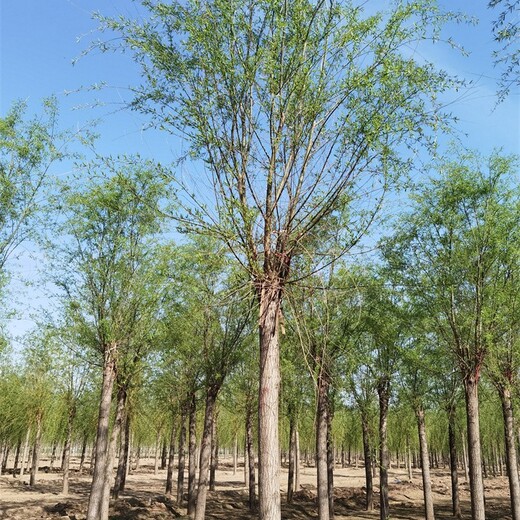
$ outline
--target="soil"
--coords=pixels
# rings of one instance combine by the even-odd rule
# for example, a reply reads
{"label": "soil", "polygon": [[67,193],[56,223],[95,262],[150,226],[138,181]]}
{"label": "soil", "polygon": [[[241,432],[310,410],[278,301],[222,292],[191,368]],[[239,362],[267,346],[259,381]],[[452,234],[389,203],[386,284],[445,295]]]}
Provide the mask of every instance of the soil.
{"label": "soil", "polygon": [[[70,493],[66,496],[61,494],[62,474],[44,465],[38,476],[38,483],[33,487],[28,486],[28,476],[14,477],[8,473],[0,476],[0,519],[19,520],[47,519],[60,518],[64,520],[85,520],[91,478],[87,471],[80,475],[73,465],[70,482]],[[128,477],[126,490],[119,500],[111,501],[110,520],[167,520],[175,518],[187,518],[185,509],[177,505],[172,497],[165,496],[164,489],[166,474],[164,470],[154,475],[152,460],[144,460],[137,471],[133,471]],[[248,497],[243,478],[243,466],[234,474],[230,461],[225,461],[220,464],[216,479],[216,491],[209,492],[206,516],[207,520],[248,520],[257,518],[257,514],[248,510]],[[379,497],[376,489],[374,511],[368,512],[364,510],[364,469],[350,466],[345,468],[337,467],[335,471],[335,520],[378,519],[379,515],[377,504]],[[409,482],[404,470],[394,468],[390,473],[390,508],[392,520],[418,520],[423,518],[421,474],[419,470],[414,471],[414,478]],[[316,475],[314,467],[303,467],[301,471],[301,489],[295,493],[293,503],[288,505],[282,495],[282,520],[300,520],[317,518],[316,499]],[[486,519],[491,520],[512,520],[507,477],[496,476],[485,479],[486,499]],[[452,519],[449,473],[447,469],[432,469],[432,482],[437,520]],[[469,490],[463,473],[459,476],[463,518],[470,518]],[[287,471],[282,470],[282,483],[287,481]]]}

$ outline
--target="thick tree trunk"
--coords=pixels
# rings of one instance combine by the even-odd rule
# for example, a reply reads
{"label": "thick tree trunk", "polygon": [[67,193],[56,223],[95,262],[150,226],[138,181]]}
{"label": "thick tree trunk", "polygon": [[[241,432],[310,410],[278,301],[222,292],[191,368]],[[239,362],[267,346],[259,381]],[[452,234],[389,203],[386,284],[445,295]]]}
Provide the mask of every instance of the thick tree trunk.
{"label": "thick tree trunk", "polygon": [[253,411],[249,405],[246,412],[246,448],[247,468],[249,499],[249,509],[254,510],[256,506],[256,497],[255,474],[255,459],[253,439]]}
{"label": "thick tree trunk", "polygon": [[481,446],[479,424],[478,380],[476,376],[467,376],[464,381],[466,405],[467,417],[468,439],[469,477],[470,487],[472,516],[472,520],[485,520],[484,489],[482,471]]}
{"label": "thick tree trunk", "polygon": [[388,379],[384,379],[378,386],[379,404],[379,440],[380,444],[379,448],[380,504],[380,520],[388,520],[390,516],[389,510],[388,479],[389,457],[387,441],[387,426],[388,414],[389,392],[389,383]]}
{"label": "thick tree trunk", "polygon": [[260,360],[259,405],[259,516],[259,520],[280,520],[281,516],[280,483],[279,432],[278,427],[279,409],[280,376],[279,343],[279,318],[281,310],[281,289],[275,281],[264,282],[259,297],[260,306],[259,325]]}
{"label": "thick tree trunk", "polygon": [[209,388],[207,392],[203,432],[201,441],[200,462],[198,488],[195,512],[195,520],[204,520],[205,516],[206,504],[208,488],[208,481],[210,465],[213,424],[215,412],[215,406],[219,388]]}
{"label": "thick tree trunk", "polygon": [[30,476],[30,486],[34,486],[36,482],[37,474],[38,470],[40,453],[42,428],[43,412],[42,410],[38,410],[36,418],[36,431],[32,454],[32,462]]}
{"label": "thick tree trunk", "polygon": [[102,508],[103,496],[105,487],[111,485],[106,480],[107,467],[109,462],[109,448],[110,440],[109,436],[110,424],[110,414],[112,399],[112,392],[116,376],[116,372],[115,361],[110,354],[110,349],[106,350],[102,386],[99,410],[97,431],[95,449],[95,459],[93,475],[87,515],[87,520],[108,520],[102,517]]}
{"label": "thick tree trunk", "polygon": [[508,387],[500,386],[499,391],[502,407],[504,423],[505,444],[506,452],[506,466],[509,484],[512,515],[512,520],[520,520],[520,486],[517,465],[517,455],[515,441],[511,393]]}
{"label": "thick tree trunk", "polygon": [[461,517],[460,498],[458,484],[457,459],[456,437],[455,432],[455,408],[451,407],[448,411],[448,434],[450,457],[450,467],[452,499],[452,510],[453,516],[460,519]]}
{"label": "thick tree trunk", "polygon": [[432,490],[430,474],[430,468],[428,454],[428,447],[426,434],[424,410],[420,407],[415,410],[417,421],[420,453],[422,474],[425,516],[425,520],[434,520],[435,516],[434,511]]}
{"label": "thick tree trunk", "polygon": [[167,469],[166,486],[165,490],[167,495],[171,495],[173,492],[173,485],[174,463],[175,449],[176,435],[175,422],[176,421],[172,420],[172,425],[170,439],[169,453]]}
{"label": "thick tree trunk", "polygon": [[366,414],[362,414],[362,435],[363,439],[364,461],[366,488],[366,511],[372,511],[374,507],[373,496],[373,486],[372,463],[372,455],[371,457],[372,449],[370,439],[370,433],[369,420]]}
{"label": "thick tree trunk", "polygon": [[180,433],[179,437],[178,456],[178,463],[177,486],[177,504],[180,505],[183,503],[184,485],[185,457],[186,429],[186,413],[187,412],[183,411],[181,417]]}
{"label": "thick tree trunk", "polygon": [[188,515],[192,516],[195,512],[196,494],[196,481],[197,459],[196,454],[197,450],[196,427],[196,397],[194,392],[191,398],[189,414],[189,440],[188,483]]}
{"label": "thick tree trunk", "polygon": [[63,479],[62,494],[67,495],[69,491],[70,459],[70,452],[74,419],[76,415],[76,409],[75,405],[72,405],[69,410],[66,432],[66,437],[64,445],[62,469],[63,473]]}
{"label": "thick tree trunk", "polygon": [[329,411],[328,400],[328,384],[322,373],[318,378],[317,400],[316,421],[316,457],[317,479],[318,507],[318,518],[321,520],[329,520],[330,515],[329,508],[328,464],[327,455],[328,423],[329,425],[328,416]]}

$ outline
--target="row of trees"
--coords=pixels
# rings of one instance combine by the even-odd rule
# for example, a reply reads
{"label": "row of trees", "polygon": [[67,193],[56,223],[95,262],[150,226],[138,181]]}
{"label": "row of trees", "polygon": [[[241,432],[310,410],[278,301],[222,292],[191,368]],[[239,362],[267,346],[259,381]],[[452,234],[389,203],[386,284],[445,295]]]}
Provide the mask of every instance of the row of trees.
{"label": "row of trees", "polygon": [[[320,519],[333,517],[333,467],[338,451],[363,451],[367,485],[367,508],[373,508],[373,466],[379,469],[381,519],[389,517],[388,476],[391,450],[396,458],[418,453],[423,476],[426,518],[434,518],[429,467],[434,453],[451,461],[453,512],[460,515],[457,466],[467,458],[474,516],[485,514],[482,468],[503,466],[496,459],[505,459],[514,516],[518,510],[517,444],[513,413],[518,369],[518,244],[519,194],[515,179],[516,158],[495,154],[486,160],[474,154],[454,152],[449,161],[439,164],[438,175],[414,190],[412,208],[396,222],[395,233],[381,241],[379,262],[357,264],[336,260],[321,271],[285,288],[286,302],[278,317],[282,333],[282,423],[286,429],[283,442],[289,454],[288,500],[296,488],[300,443],[316,462]],[[227,254],[221,242],[208,237],[188,236],[175,245],[159,233],[164,222],[163,193],[166,188],[149,164],[134,159],[98,162],[89,166],[89,184],[59,186],[60,214],[54,229],[60,240],[47,237],[46,248],[54,266],[51,276],[59,290],[59,315],[27,337],[22,373],[4,364],[2,455],[5,464],[11,450],[15,455],[13,476],[27,459],[28,443],[32,443],[31,484],[35,483],[42,437],[54,453],[62,446],[63,492],[68,491],[70,446],[80,446],[82,467],[92,445],[93,483],[89,507],[90,518],[102,518],[108,511],[114,461],[119,448],[114,497],[124,490],[131,441],[157,458],[163,445],[170,450],[166,491],[173,492],[174,452],[178,451],[177,500],[182,503],[186,449],[189,455],[188,508],[198,518],[203,518],[215,445],[235,450],[236,437],[228,432],[242,430],[249,459],[250,504],[255,507],[255,447],[258,373],[253,369],[258,360],[254,347],[255,316],[259,306],[238,262]],[[478,392],[482,373],[486,392],[485,461],[481,457]],[[415,416],[418,435],[401,426]],[[465,397],[467,425],[461,425],[461,394]],[[503,426],[497,429],[497,407],[502,408]],[[217,422],[227,435],[215,432]],[[96,399],[101,388],[96,420]],[[198,437],[200,462],[196,460]]]}
{"label": "row of trees", "polygon": [[[106,520],[117,439],[121,439],[115,494],[123,487],[132,421],[132,399],[145,381],[162,380],[163,398],[147,397],[171,404],[171,414],[180,413],[180,439],[189,443],[189,508],[199,520],[204,516],[215,407],[228,376],[242,372],[241,389],[250,393],[244,403],[249,461],[253,465],[253,414],[258,410],[259,512],[261,520],[280,519],[279,432],[282,345],[299,345],[308,371],[301,370],[301,355],[283,356],[288,368],[282,384],[305,388],[305,374],[311,373],[316,395],[316,452],[320,519],[333,517],[332,433],[335,405],[350,397],[361,412],[367,469],[374,458],[369,420],[374,393],[379,405],[377,462],[380,470],[381,518],[388,518],[388,416],[396,373],[418,422],[427,518],[433,517],[428,474],[425,416],[434,377],[424,360],[432,356],[460,372],[443,394],[453,419],[459,380],[465,393],[473,519],[484,519],[478,412],[478,387],[483,368],[498,389],[504,412],[509,480],[515,518],[520,514],[510,391],[516,375],[516,295],[518,195],[506,176],[514,174],[513,159],[497,155],[486,160],[452,152],[449,159],[435,164],[436,177],[416,189],[414,206],[396,225],[394,235],[381,242],[382,257],[356,265],[342,258],[359,245],[381,210],[384,195],[416,168],[418,157],[436,150],[438,133],[449,130],[451,120],[439,100],[461,81],[409,54],[409,45],[438,39],[444,22],[459,18],[428,1],[398,2],[390,11],[365,14],[362,8],[338,1],[270,0],[263,2],[238,1],[145,3],[148,20],[100,19],[103,30],[122,36],[99,44],[105,52],[120,44],[142,68],[143,84],[133,88],[131,107],[149,114],[153,124],[181,135],[189,143],[193,169],[206,172],[192,185],[185,178],[157,165],[130,159],[100,159],[80,167],[84,185],[68,182],[51,188],[56,232],[44,243],[53,267],[51,279],[60,290],[60,318],[49,334],[99,370],[100,396],[88,520]],[[49,127],[35,122],[17,134],[17,110],[0,127],[7,137],[2,149],[5,204],[6,255],[21,238],[49,163],[60,157]],[[198,488],[195,494],[196,394],[203,391],[205,403]],[[92,378],[71,372],[68,421],[72,433],[79,389],[92,384]],[[169,245],[164,233],[172,216],[188,238]],[[297,438],[298,412],[303,403],[291,402],[290,439]],[[248,354],[256,326],[259,332],[257,370],[249,370],[256,356]],[[18,172],[34,172],[29,182],[12,183]],[[294,439],[290,474],[296,472]],[[163,423],[155,432],[159,438],[168,429]],[[254,469],[250,467],[250,485],[254,492]],[[185,474],[179,460],[179,479]]]}

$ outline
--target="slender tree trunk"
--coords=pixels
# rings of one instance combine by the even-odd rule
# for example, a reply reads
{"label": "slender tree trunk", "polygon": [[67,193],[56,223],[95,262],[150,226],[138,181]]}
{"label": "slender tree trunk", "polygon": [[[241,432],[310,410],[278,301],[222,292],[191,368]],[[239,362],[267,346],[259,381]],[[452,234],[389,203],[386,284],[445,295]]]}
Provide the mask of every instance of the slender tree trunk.
{"label": "slender tree trunk", "polygon": [[425,520],[434,520],[435,517],[434,512],[433,499],[430,474],[430,469],[428,455],[428,449],[425,424],[425,414],[421,406],[415,410],[417,421],[422,473],[423,489],[425,516]]}
{"label": "slender tree trunk", "polygon": [[333,441],[332,436],[332,426],[333,412],[331,399],[329,393],[327,393],[327,404],[328,408],[327,423],[327,466],[328,486],[329,508],[329,519],[334,520],[334,478],[335,458]]}
{"label": "slender tree trunk", "polygon": [[181,505],[183,501],[184,487],[185,456],[186,430],[186,412],[184,409],[181,415],[180,435],[179,435],[178,458],[178,463],[177,486],[177,504]]}
{"label": "slender tree trunk", "polygon": [[95,449],[95,459],[93,475],[87,515],[87,520],[108,520],[102,517],[102,507],[103,495],[105,486],[109,486],[109,482],[106,481],[107,466],[109,462],[109,446],[110,412],[112,400],[112,392],[116,376],[116,372],[115,361],[111,355],[111,349],[107,347],[103,372],[103,379],[99,410],[97,431]]}
{"label": "slender tree trunk", "polygon": [[167,470],[166,487],[166,491],[165,489],[167,495],[172,495],[173,491],[173,485],[174,463],[175,448],[176,436],[175,422],[176,421],[172,420],[172,425],[170,439],[169,455],[168,460]]}
{"label": "slender tree trunk", "polygon": [[213,424],[211,442],[211,457],[210,472],[209,487],[210,491],[215,491],[216,481],[216,472],[218,464],[218,448],[217,425],[217,419],[218,415],[219,414],[215,413]]}
{"label": "slender tree trunk", "polygon": [[66,433],[66,437],[64,445],[62,471],[63,469],[63,479],[62,494],[67,495],[69,491],[70,457],[70,452],[72,437],[73,425],[76,414],[76,408],[74,404],[72,404],[69,409]]}
{"label": "slender tree trunk", "polygon": [[287,497],[287,501],[289,504],[292,503],[294,490],[294,479],[295,467],[294,469],[295,459],[296,442],[295,435],[295,421],[294,414],[291,413],[290,417],[289,432],[289,461],[288,474]]}
{"label": "slender tree trunk", "polygon": [[22,443],[21,439],[20,439],[17,444],[15,453],[15,457],[13,467],[13,477],[16,477],[16,474],[18,470],[18,468],[20,457],[21,447]]}
{"label": "slender tree trunk", "polygon": [[255,459],[253,439],[253,412],[251,407],[249,404],[246,411],[246,443],[247,467],[249,499],[249,509],[254,510],[256,506],[255,468]]}
{"label": "slender tree trunk", "polygon": [[295,478],[294,487],[295,491],[298,491],[300,487],[300,458],[301,460],[300,450],[299,433],[298,426],[296,423],[295,428]]}
{"label": "slender tree trunk", "polygon": [[388,414],[389,392],[389,381],[386,377],[378,386],[379,404],[379,440],[380,444],[379,449],[379,462],[380,484],[380,520],[388,520],[390,516],[389,509],[388,482],[389,455],[387,441],[387,424]]}
{"label": "slender tree trunk", "polygon": [[237,471],[238,451],[238,435],[235,433],[233,449],[233,475],[236,475]]}
{"label": "slender tree trunk", "polygon": [[31,431],[30,426],[27,431],[24,446],[21,464],[20,469],[20,476],[21,478],[24,474],[25,462],[27,459],[29,448],[30,435]]}
{"label": "slender tree trunk", "polygon": [[36,432],[35,439],[33,447],[32,456],[32,462],[30,476],[30,486],[35,486],[38,471],[41,443],[42,426],[43,416],[43,410],[38,410],[36,418]]}
{"label": "slender tree trunk", "polygon": [[118,401],[122,400],[119,405],[123,407],[122,416],[119,458],[113,492],[113,498],[118,498],[125,488],[129,458],[130,442],[130,424],[131,422],[130,415],[127,404],[127,389],[120,389]]}
{"label": "slender tree trunk", "polygon": [[80,475],[82,473],[85,461],[86,452],[88,440],[87,435],[84,435],[82,445],[81,453],[80,458],[79,471]]}
{"label": "slender tree trunk", "polygon": [[469,475],[472,515],[472,520],[485,520],[484,486],[483,484],[482,469],[481,448],[479,424],[478,382],[478,377],[468,376],[464,381],[466,404],[467,418],[468,438]]}
{"label": "slender tree trunk", "polygon": [[268,281],[263,282],[259,297],[260,306],[259,327],[260,362],[259,401],[258,407],[259,415],[259,520],[280,520],[281,516],[280,483],[279,432],[278,428],[279,412],[279,397],[280,385],[279,318],[281,310],[281,288],[276,281]]}
{"label": "slender tree trunk", "polygon": [[450,457],[450,463],[452,506],[452,510],[453,516],[460,519],[461,517],[460,498],[458,484],[457,459],[456,437],[455,432],[455,407],[450,407],[448,411],[448,434]]}
{"label": "slender tree trunk", "polygon": [[162,445],[161,454],[161,470],[162,470],[166,469],[167,463],[167,454],[168,454],[167,450],[166,441],[163,441]]}
{"label": "slender tree trunk", "polygon": [[512,515],[512,520],[520,520],[520,486],[517,465],[517,455],[515,441],[513,415],[511,393],[508,387],[504,386],[500,386],[499,391],[502,407],[504,426],[506,457],[506,466],[509,484]]}
{"label": "slender tree trunk", "polygon": [[198,487],[195,512],[195,520],[204,520],[208,488],[208,482],[211,454],[211,444],[216,400],[219,388],[209,388],[207,392],[203,432],[201,441],[200,460]]}
{"label": "slender tree trunk", "polygon": [[328,423],[329,425],[328,416],[329,411],[328,400],[328,384],[322,373],[318,378],[316,421],[316,457],[317,479],[318,507],[318,518],[321,520],[329,520],[330,515],[329,508],[328,464],[327,455]]}
{"label": "slender tree trunk", "polygon": [[194,392],[191,398],[189,414],[189,448],[188,491],[188,515],[192,516],[195,512],[196,494],[196,472],[197,468],[196,455],[197,448],[196,429],[196,397]]}
{"label": "slender tree trunk", "polygon": [[372,449],[370,441],[370,434],[369,421],[367,415],[362,413],[362,435],[363,439],[364,461],[366,488],[366,511],[372,511],[374,507],[373,496],[373,486],[372,463]]}
{"label": "slender tree trunk", "polygon": [[159,471],[160,450],[161,444],[160,439],[161,435],[161,431],[159,430],[158,429],[157,433],[155,449],[154,458],[154,475],[157,476]]}

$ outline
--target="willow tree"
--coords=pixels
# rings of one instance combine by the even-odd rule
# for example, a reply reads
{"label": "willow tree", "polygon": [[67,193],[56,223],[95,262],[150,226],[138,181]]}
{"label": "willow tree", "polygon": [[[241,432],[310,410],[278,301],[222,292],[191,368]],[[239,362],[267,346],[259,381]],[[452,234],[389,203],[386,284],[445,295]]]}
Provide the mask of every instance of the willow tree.
{"label": "willow tree", "polygon": [[[188,228],[218,235],[247,272],[257,296],[260,357],[259,420],[259,483],[260,519],[280,518],[278,409],[280,385],[279,334],[284,288],[291,278],[291,265],[297,256],[309,254],[311,271],[320,265],[321,252],[307,247],[308,238],[319,233],[324,248],[332,236],[341,243],[338,254],[350,248],[371,223],[390,178],[410,168],[411,149],[432,144],[428,137],[433,129],[443,128],[447,118],[438,105],[439,94],[454,85],[448,75],[430,63],[416,60],[409,51],[410,45],[439,36],[440,27],[451,15],[441,13],[433,1],[396,2],[388,12],[365,13],[362,6],[345,1],[277,0],[210,0],[206,2],[191,0],[180,2],[143,1],[144,11],[138,20],[101,18],[102,29],[121,36],[99,44],[100,49],[118,48],[133,56],[141,71],[142,85],[133,87],[134,97],[129,106],[149,115],[154,125],[180,135],[186,142],[194,171],[204,170],[202,187],[193,176],[178,175],[180,205],[185,209],[179,217]],[[320,228],[323,221],[340,212],[350,216],[348,225],[336,230]]]}
{"label": "willow tree", "polygon": [[[440,178],[428,180],[416,194],[415,209],[406,217],[394,243],[394,267],[404,273],[403,280],[408,289],[434,321],[435,331],[456,360],[465,391],[472,518],[479,520],[485,519],[485,512],[479,420],[479,383],[486,358],[495,350],[496,332],[502,328],[504,333],[502,340],[507,343],[509,328],[503,329],[503,305],[512,304],[511,291],[504,283],[509,277],[511,266],[510,260],[518,253],[518,195],[510,178],[514,170],[512,158],[494,154],[485,160],[474,153],[460,151],[439,164]],[[510,383],[504,377],[505,388]]]}
{"label": "willow tree", "polygon": [[59,228],[61,244],[55,246],[54,254],[59,262],[55,281],[62,288],[68,319],[74,323],[83,346],[93,353],[103,372],[95,448],[95,462],[87,518],[91,520],[108,520],[109,492],[115,443],[122,418],[122,410],[119,399],[115,423],[111,429],[112,394],[118,373],[124,372],[122,364],[128,352],[135,353],[135,342],[142,341],[143,327],[149,324],[150,296],[157,293],[155,272],[150,266],[153,255],[152,247],[154,236],[159,230],[157,211],[162,185],[152,179],[156,171],[151,165],[127,159],[118,161],[109,159],[97,164],[87,165],[86,169],[90,182],[80,187],[64,186],[62,193],[62,201],[65,217]]}

